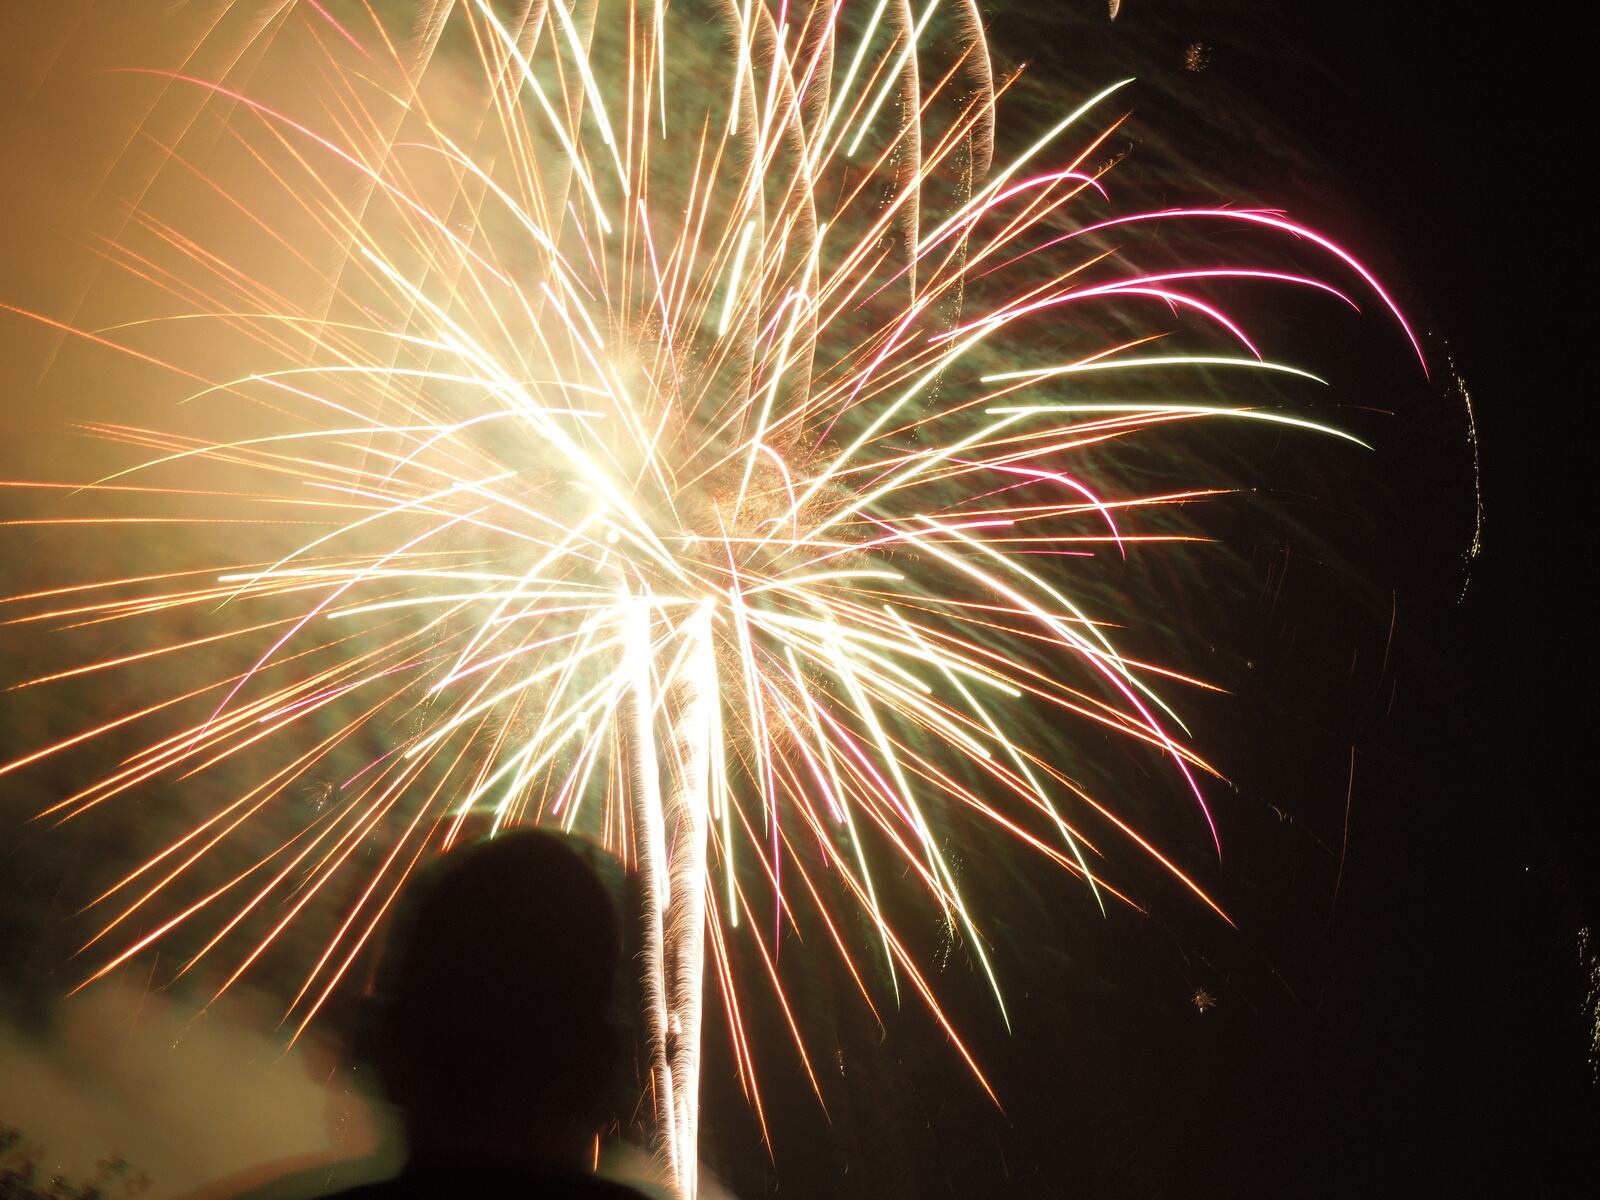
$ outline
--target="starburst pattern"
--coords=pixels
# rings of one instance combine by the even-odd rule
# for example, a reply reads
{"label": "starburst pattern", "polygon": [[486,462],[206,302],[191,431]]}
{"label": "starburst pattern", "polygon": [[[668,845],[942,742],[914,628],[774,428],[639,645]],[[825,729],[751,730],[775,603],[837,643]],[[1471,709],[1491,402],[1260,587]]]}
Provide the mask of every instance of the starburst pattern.
{"label": "starburst pattern", "polygon": [[[1405,322],[1371,274],[1331,241],[1274,212],[1217,207],[1118,214],[1099,163],[1120,120],[1123,82],[1086,97],[1003,163],[993,159],[1003,96],[970,2],[484,3],[425,4],[414,28],[278,5],[247,41],[255,47],[292,28],[317,53],[319,88],[300,106],[265,100],[228,74],[161,73],[160,87],[207,98],[260,187],[196,164],[174,138],[168,171],[193,173],[315,287],[291,287],[142,204],[105,254],[178,309],[100,329],[24,314],[173,371],[186,400],[168,428],[97,424],[87,431],[141,450],[128,469],[83,486],[114,505],[105,522],[240,521],[228,558],[13,597],[13,628],[154,624],[156,644],[52,672],[28,685],[151,674],[202,655],[219,669],[4,767],[7,771],[137,729],[141,747],[44,815],[63,820],[156,785],[206,788],[216,802],[99,896],[98,976],[180,932],[193,940],[184,968],[225,956],[224,990],[312,911],[337,911],[290,1007],[301,1029],[347,975],[411,870],[461,837],[533,821],[590,832],[643,874],[651,1101],[674,1187],[694,1193],[702,993],[720,990],[745,1094],[762,1104],[728,945],[742,925],[776,986],[769,938],[798,897],[810,898],[863,996],[908,988],[928,1005],[985,1089],[989,1086],[879,900],[889,860],[961,936],[1004,1012],[1003,989],[937,832],[952,811],[979,816],[1111,899],[1095,838],[1128,838],[1220,914],[1213,900],[1015,718],[1021,708],[1142,743],[1183,780],[1203,815],[1202,761],[1159,690],[1175,673],[1124,654],[1074,575],[1167,538],[1130,527],[1141,512],[1205,494],[1133,494],[1073,466],[1093,450],[1187,422],[1228,418],[1344,434],[1288,411],[1172,400],[1168,381],[1199,370],[1312,378],[1267,357],[1216,297],[1238,287],[1361,288]],[[1247,260],[1141,272],[1117,248],[1179,224],[1282,238],[1332,269],[1328,279]],[[179,326],[221,339],[238,371],[140,349],[150,328]],[[859,946],[824,896],[857,901],[874,935]],[[205,517],[142,516],[141,503],[213,506]],[[1134,331],[1115,338],[1079,315],[1110,310]],[[775,989],[815,1086],[799,1020]],[[777,898],[771,914],[755,911],[749,879]]]}

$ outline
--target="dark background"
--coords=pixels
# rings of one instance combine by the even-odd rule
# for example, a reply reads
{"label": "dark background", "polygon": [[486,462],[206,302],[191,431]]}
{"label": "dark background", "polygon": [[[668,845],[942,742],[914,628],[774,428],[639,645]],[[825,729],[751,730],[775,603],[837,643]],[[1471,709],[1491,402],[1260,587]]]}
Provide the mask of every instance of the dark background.
{"label": "dark background", "polygon": [[[1594,786],[1587,780],[1592,708],[1583,698],[1593,642],[1580,582],[1590,559],[1589,378],[1583,365],[1592,305],[1577,295],[1592,254],[1591,220],[1580,213],[1583,126],[1592,107],[1590,45],[1551,10],[1507,5],[1133,3],[1109,29],[1066,29],[1041,16],[999,16],[995,42],[1046,67],[1095,38],[1133,37],[1172,70],[1169,95],[1190,100],[1199,137],[1254,107],[1312,166],[1260,149],[1261,192],[1316,228],[1334,231],[1390,283],[1425,333],[1434,386],[1406,391],[1398,356],[1340,378],[1343,387],[1384,392],[1406,410],[1379,435],[1384,489],[1375,543],[1341,547],[1368,580],[1391,590],[1396,634],[1382,705],[1363,710],[1354,685],[1334,698],[1300,697],[1303,723],[1356,747],[1342,876],[1325,931],[1291,838],[1237,812],[1223,837],[1234,870],[1262,886],[1240,923],[1295,993],[1275,995],[1232,947],[1233,982],[1204,980],[1220,1002],[1204,1015],[1158,997],[1176,958],[1152,951],[1143,976],[1129,967],[1120,998],[1095,1005],[1109,1079],[1099,1100],[1054,1099],[1063,1119],[1058,1181],[1016,1190],[1017,1195],[1241,1195],[1352,1194],[1581,1195],[1592,1189],[1596,1088],[1593,920]],[[1248,793],[1272,795],[1282,731],[1255,747],[1233,712],[1219,755]],[[1476,409],[1484,512],[1481,554],[1465,562],[1474,520],[1459,397],[1448,387],[1453,359]],[[1338,850],[1344,772],[1285,809]],[[1327,679],[1300,638],[1262,620],[1263,657],[1305,680]],[[1095,1114],[1124,1125],[1075,1158],[1066,1122]],[[1179,74],[1187,45],[1207,48],[1206,69]],[[1308,515],[1336,543],[1356,525]],[[1316,581],[1299,594],[1315,611]]]}

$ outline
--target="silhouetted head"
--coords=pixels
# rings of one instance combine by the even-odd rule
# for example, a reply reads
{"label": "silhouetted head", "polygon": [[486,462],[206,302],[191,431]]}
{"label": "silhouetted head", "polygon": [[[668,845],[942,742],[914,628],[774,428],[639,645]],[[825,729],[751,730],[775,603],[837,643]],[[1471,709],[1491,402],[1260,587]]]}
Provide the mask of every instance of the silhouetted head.
{"label": "silhouetted head", "polygon": [[551,833],[526,829],[453,851],[415,884],[391,940],[383,973],[386,1008],[379,1054],[386,1087],[405,1114],[414,1152],[432,1143],[449,1148],[493,1149],[502,1141],[512,1153],[541,1140],[588,1138],[597,1123],[616,1068],[617,1038],[609,1019],[620,949],[618,921],[611,897],[573,842]]}

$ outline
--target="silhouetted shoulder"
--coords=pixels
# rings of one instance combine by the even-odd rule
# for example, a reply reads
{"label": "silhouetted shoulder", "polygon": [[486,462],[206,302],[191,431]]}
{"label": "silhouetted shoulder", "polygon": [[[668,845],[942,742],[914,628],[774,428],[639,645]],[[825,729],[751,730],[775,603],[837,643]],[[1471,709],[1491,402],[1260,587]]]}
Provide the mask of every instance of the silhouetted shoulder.
{"label": "silhouetted shoulder", "polygon": [[367,1184],[334,1194],[325,1200],[466,1200],[473,1197],[493,1197],[511,1200],[646,1200],[644,1194],[623,1185],[590,1175],[543,1169],[487,1169],[480,1167],[453,1167],[449,1168],[409,1169],[393,1179]]}

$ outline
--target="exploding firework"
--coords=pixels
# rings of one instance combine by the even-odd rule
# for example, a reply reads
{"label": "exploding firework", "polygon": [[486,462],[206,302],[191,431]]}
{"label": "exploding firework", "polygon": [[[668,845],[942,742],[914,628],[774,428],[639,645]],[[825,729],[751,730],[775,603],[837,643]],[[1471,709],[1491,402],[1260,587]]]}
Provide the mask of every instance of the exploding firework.
{"label": "exploding firework", "polygon": [[[127,467],[76,488],[114,505],[92,524],[200,524],[185,559],[12,597],[14,628],[145,629],[148,640],[17,684],[138,678],[140,702],[0,768],[116,744],[120,762],[43,812],[64,821],[136,793],[179,788],[208,799],[194,817],[98,895],[97,978],[159,943],[184,945],[182,972],[221,959],[220,994],[299,928],[319,929],[291,1015],[302,1030],[347,978],[411,871],[460,839],[531,821],[586,831],[641,875],[648,1084],[659,1148],[676,1191],[695,1193],[702,996],[720,993],[742,1087],[759,1114],[761,1099],[730,946],[749,939],[817,1086],[769,947],[806,896],[862,994],[914,992],[986,1089],[990,1087],[880,899],[891,862],[963,941],[1004,1014],[1003,991],[939,833],[954,812],[980,819],[1074,875],[1103,903],[1120,899],[1097,839],[1127,839],[1219,913],[1201,888],[1060,760],[1021,712],[1111,732],[1166,762],[1208,822],[1199,776],[1209,771],[1159,691],[1182,676],[1120,652],[1086,574],[1166,538],[1134,529],[1141,513],[1206,493],[1133,494],[1077,465],[1148,431],[1217,417],[1344,434],[1284,410],[1173,399],[1194,371],[1312,378],[1267,357],[1216,297],[1235,287],[1359,288],[1405,321],[1371,275],[1339,246],[1275,212],[1225,207],[1118,213],[1105,178],[1124,83],[1084,97],[1011,157],[994,157],[1009,80],[996,80],[973,4],[732,0],[723,5],[435,0],[402,29],[354,8],[348,21],[310,1],[251,20],[232,64],[281,39],[318,64],[298,96],[254,89],[243,70],[145,72],[162,97],[192,97],[187,124],[161,144],[165,171],[193,176],[227,222],[250,224],[270,253],[249,255],[167,215],[149,188],[101,252],[159,302],[112,325],[19,314],[159,367],[183,384],[178,416],[158,428],[103,420],[84,431],[138,451]],[[1123,247],[1178,225],[1280,238],[1328,271],[1326,279],[1258,260],[1134,269]],[[862,943],[825,897],[853,900],[867,916]],[[201,133],[227,146],[226,168],[190,149]]]}

